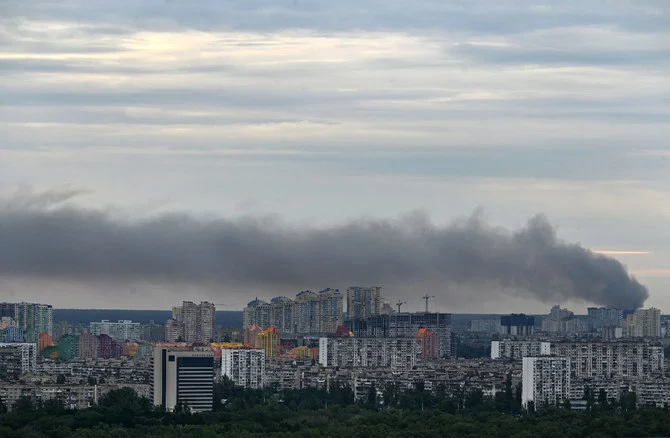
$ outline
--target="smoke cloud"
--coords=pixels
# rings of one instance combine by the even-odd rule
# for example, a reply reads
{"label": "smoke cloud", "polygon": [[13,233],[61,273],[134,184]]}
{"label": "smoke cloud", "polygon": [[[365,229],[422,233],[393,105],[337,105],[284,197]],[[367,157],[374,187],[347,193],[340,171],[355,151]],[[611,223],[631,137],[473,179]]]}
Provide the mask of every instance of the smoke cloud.
{"label": "smoke cloud", "polygon": [[75,281],[151,281],[231,285],[263,285],[269,289],[303,288],[307,285],[392,285],[427,284],[435,294],[450,294],[446,284],[466,287],[477,286],[481,294],[472,296],[473,301],[509,294],[520,295],[550,303],[577,300],[620,308],[641,308],[649,292],[617,260],[559,239],[553,227],[543,215],[532,217],[522,229],[511,231],[489,226],[478,212],[444,227],[433,225],[425,215],[416,214],[396,220],[358,220],[326,228],[290,225],[276,218],[205,219],[185,214],[168,214],[144,220],[118,219],[108,212],[78,208],[63,202],[78,193],[74,192],[33,195],[24,193],[0,205],[0,276]]}

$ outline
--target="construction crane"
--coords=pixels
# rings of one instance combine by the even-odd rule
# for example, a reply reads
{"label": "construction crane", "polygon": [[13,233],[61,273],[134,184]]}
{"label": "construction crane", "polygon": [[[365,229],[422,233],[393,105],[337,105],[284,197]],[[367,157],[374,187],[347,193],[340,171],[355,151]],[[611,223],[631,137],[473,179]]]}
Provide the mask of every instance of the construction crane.
{"label": "construction crane", "polygon": [[397,303],[394,304],[397,306],[398,310],[397,312],[400,313],[401,309],[401,306],[407,303],[405,302],[400,300],[399,299]]}
{"label": "construction crane", "polygon": [[436,297],[434,296],[430,296],[427,294],[422,297],[425,301],[425,312],[428,313],[428,303],[429,299],[434,298]]}

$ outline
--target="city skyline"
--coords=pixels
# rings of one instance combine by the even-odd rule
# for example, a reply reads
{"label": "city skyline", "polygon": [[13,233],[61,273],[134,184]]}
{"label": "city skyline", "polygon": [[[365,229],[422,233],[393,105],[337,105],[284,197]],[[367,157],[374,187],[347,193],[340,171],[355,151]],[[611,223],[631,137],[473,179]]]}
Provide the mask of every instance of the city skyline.
{"label": "city skyline", "polygon": [[[650,292],[645,307],[670,308],[670,238],[666,232],[670,195],[669,126],[668,6],[658,1],[602,3],[592,0],[569,6],[559,1],[468,4],[456,1],[377,2],[295,2],[279,5],[266,0],[250,3],[239,0],[190,8],[177,2],[90,4],[81,0],[20,2],[11,0],[1,5],[1,54],[0,226],[21,241],[9,243],[10,253],[0,253],[0,290],[8,300],[61,301],[60,307],[165,308],[183,294],[241,309],[248,295],[289,294],[300,288],[341,287],[375,280],[394,298],[405,300],[429,292],[438,311],[536,312],[555,302],[579,311],[593,303],[569,292],[559,277],[555,296],[538,298],[517,285],[445,284],[420,270],[399,280],[389,277],[426,264],[420,252],[411,253],[416,263],[398,263],[399,246],[374,246],[354,235],[349,245],[367,243],[370,253],[393,258],[386,269],[365,274],[346,267],[346,250],[327,238],[322,251],[305,252],[308,262],[341,257],[337,277],[303,278],[321,270],[296,271],[303,260],[287,264],[294,277],[290,286],[267,272],[250,275],[264,284],[210,280],[213,267],[227,266],[216,259],[185,266],[210,239],[199,232],[219,225],[242,233],[247,260],[265,252],[263,241],[278,244],[266,265],[282,267],[277,254],[299,254],[309,236],[336,236],[359,225],[374,230],[389,224],[392,236],[406,237],[422,227],[438,235],[479,210],[484,226],[512,234],[524,229],[536,214],[545,214],[559,239],[620,261]],[[153,250],[164,263],[150,276],[128,253],[128,242]],[[188,242],[194,231],[202,238],[189,247],[155,244],[169,235]],[[271,231],[250,244],[243,232],[250,223]],[[90,233],[78,238],[54,216]],[[88,270],[97,260],[113,281],[100,281],[100,269]],[[237,275],[249,274],[247,264],[233,267]],[[146,274],[127,278],[127,270]],[[384,235],[373,242],[393,242]]]}

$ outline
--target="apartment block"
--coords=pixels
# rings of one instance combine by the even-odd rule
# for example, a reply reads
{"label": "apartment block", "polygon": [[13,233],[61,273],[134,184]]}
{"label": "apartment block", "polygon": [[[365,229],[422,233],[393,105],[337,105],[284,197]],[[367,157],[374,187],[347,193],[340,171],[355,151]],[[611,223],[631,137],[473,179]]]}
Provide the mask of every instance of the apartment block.
{"label": "apartment block", "polygon": [[551,344],[551,353],[560,356],[565,356],[571,358],[571,376],[584,378],[595,377],[646,377],[664,371],[664,360],[663,347],[643,342],[559,342]]}
{"label": "apartment block", "polygon": [[421,346],[419,341],[416,337],[406,338],[363,338],[347,337],[345,338],[320,338],[319,345],[319,362],[323,367],[363,368],[386,367],[393,370],[403,370],[410,369],[416,365],[421,353]]}
{"label": "apartment block", "polygon": [[559,406],[570,398],[570,358],[566,357],[550,356],[528,356],[522,358],[522,405],[527,408],[531,401],[536,409],[549,406]]}
{"label": "apartment block", "polygon": [[551,343],[547,342],[531,340],[503,340],[499,341],[491,341],[491,359],[501,359],[520,360],[524,357],[529,356],[534,356],[549,355],[551,352]]}
{"label": "apartment block", "polygon": [[221,374],[230,379],[235,385],[247,388],[257,389],[265,386],[266,380],[266,360],[265,351],[261,349],[223,349],[221,359]]}
{"label": "apartment block", "polygon": [[328,288],[315,293],[309,290],[302,291],[297,294],[294,300],[283,296],[275,297],[268,303],[262,300],[256,299],[248,303],[243,312],[243,325],[245,329],[255,326],[265,329],[270,328],[276,328],[279,333],[290,333],[311,334],[334,333],[343,322],[343,297],[339,290]]}
{"label": "apartment block", "polygon": [[141,340],[141,324],[137,322],[133,322],[130,320],[118,320],[118,322],[112,322],[108,320],[103,320],[99,322],[89,322],[89,333],[98,336],[103,334],[109,336],[115,340],[119,341],[134,340]]}
{"label": "apartment block", "polygon": [[22,375],[34,372],[36,368],[37,345],[32,343],[0,343],[0,376],[12,377],[17,378]]}
{"label": "apartment block", "polygon": [[346,290],[348,319],[363,319],[382,314],[383,300],[382,287],[367,287],[351,286]]}

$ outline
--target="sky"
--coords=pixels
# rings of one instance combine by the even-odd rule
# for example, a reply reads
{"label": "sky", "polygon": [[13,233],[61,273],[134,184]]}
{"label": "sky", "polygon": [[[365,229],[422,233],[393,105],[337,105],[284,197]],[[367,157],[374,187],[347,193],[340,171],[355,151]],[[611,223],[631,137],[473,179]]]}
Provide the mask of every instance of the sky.
{"label": "sky", "polygon": [[[248,0],[179,2],[175,1],[0,1],[0,202],[0,210],[16,211],[17,202],[30,211],[102,216],[132,224],[180,213],[197,222],[275,220],[294,230],[336,230],[358,221],[400,223],[417,214],[438,230],[450,230],[455,220],[481,214],[487,224],[515,233],[539,212],[551,223],[560,239],[618,259],[650,292],[644,305],[670,309],[670,26],[670,5],[663,0],[503,1],[394,0],[286,1]],[[193,282],[190,278],[150,278],[73,275],[0,270],[0,300],[26,299],[52,303],[55,307],[168,308],[184,299],[210,299],[227,310],[241,309],[250,299],[331,287],[343,289],[358,277],[327,278],[329,285],[301,272],[306,284]],[[425,285],[403,285],[382,276],[378,278],[389,300],[407,299],[409,309],[422,309],[422,293],[435,294],[434,309],[458,312],[545,312],[557,302],[581,313],[591,303],[569,294],[551,296],[504,292],[491,285],[477,300],[468,299],[471,284],[454,294]],[[5,240],[5,252],[22,253],[21,240]],[[41,254],[44,249],[34,242],[29,248]]]}

